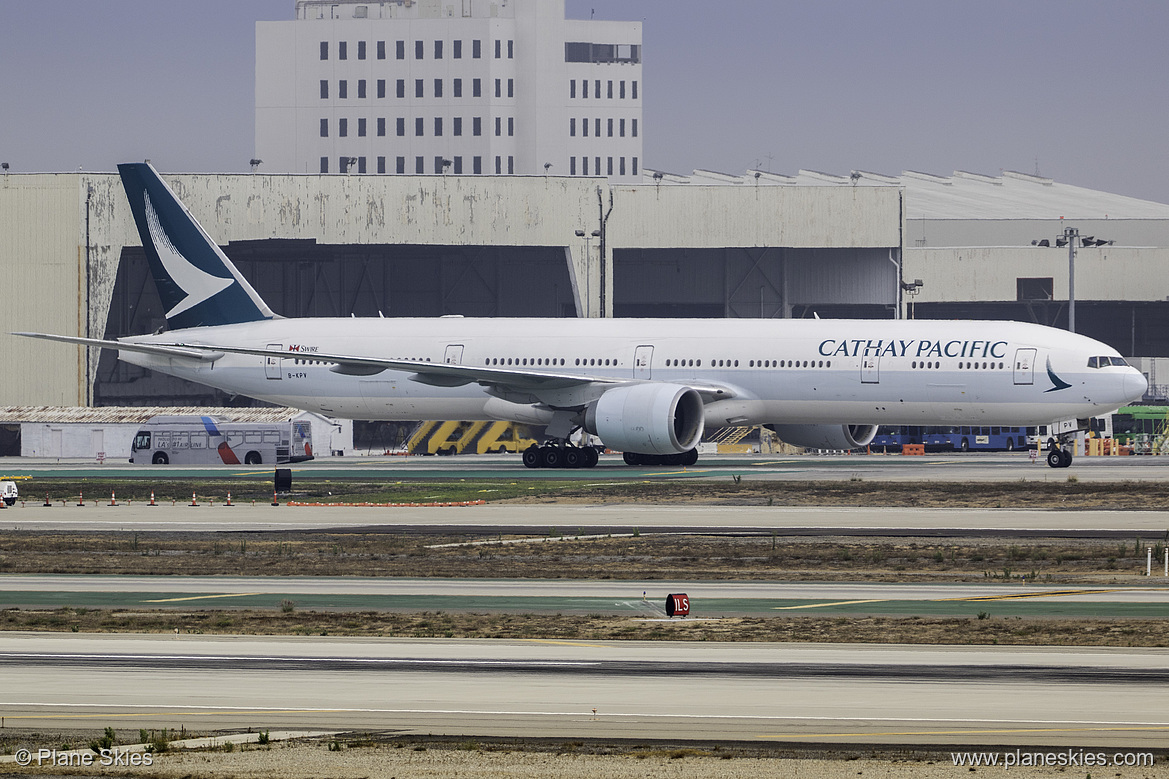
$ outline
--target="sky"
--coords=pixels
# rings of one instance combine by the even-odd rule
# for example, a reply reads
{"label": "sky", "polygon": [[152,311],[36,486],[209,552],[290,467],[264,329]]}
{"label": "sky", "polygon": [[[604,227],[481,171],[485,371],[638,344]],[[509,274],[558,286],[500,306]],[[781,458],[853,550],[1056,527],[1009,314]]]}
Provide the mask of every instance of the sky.
{"label": "sky", "polygon": [[[565,0],[568,17],[643,21],[643,167],[685,174],[696,168],[738,173],[754,168],[789,174],[805,169],[845,175],[857,170],[894,175],[908,169],[946,175],[958,170],[994,175],[1005,169],[1038,174],[1070,184],[1169,204],[1169,45],[1169,4],[1161,0],[978,0],[812,0]],[[149,158],[162,170],[180,172],[245,171],[254,152],[254,22],[293,18],[295,0],[58,0],[54,2],[0,1],[0,158],[15,171],[114,170],[118,162]]]}

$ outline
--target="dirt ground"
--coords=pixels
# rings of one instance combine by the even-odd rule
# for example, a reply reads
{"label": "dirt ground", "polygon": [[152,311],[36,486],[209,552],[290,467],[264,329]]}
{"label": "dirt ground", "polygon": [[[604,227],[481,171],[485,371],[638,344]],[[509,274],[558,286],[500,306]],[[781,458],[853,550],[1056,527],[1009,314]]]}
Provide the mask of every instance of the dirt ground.
{"label": "dirt ground", "polygon": [[[696,743],[674,744],[520,739],[503,740],[424,738],[374,733],[344,734],[287,742],[196,750],[168,749],[152,756],[151,767],[88,772],[82,775],[115,775],[169,779],[299,779],[306,776],[363,779],[490,777],[513,779],[630,779],[738,779],[742,777],[808,777],[814,779],[866,778],[871,779],[927,779],[965,775],[1000,777],[1019,776],[1080,777],[1081,770],[1061,768],[961,768],[954,765],[954,753],[963,748],[841,747],[833,750],[762,743]],[[98,732],[12,732],[0,737],[1,750],[10,754],[21,748],[83,746],[102,734]],[[1111,767],[1097,776],[1157,779],[1169,776],[1169,762],[1164,754],[1141,750],[1124,750],[1129,754],[1141,752],[1151,765],[1139,768]],[[60,776],[75,775],[73,771],[21,769],[12,764],[0,764],[0,775]],[[119,732],[120,743],[134,743],[136,734]],[[1111,758],[1118,750],[1069,750],[1100,752]],[[995,748],[977,747],[979,753],[995,752]]]}
{"label": "dirt ground", "polygon": [[908,482],[870,481],[856,478],[845,481],[817,481],[799,482],[736,480],[715,481],[660,480],[618,485],[566,485],[549,494],[515,497],[502,502],[529,503],[616,503],[769,506],[881,506],[959,508],[1012,508],[1058,510],[1169,510],[1169,484],[1153,482],[1077,482],[1074,475],[1060,481],[960,482],[934,481]]}
{"label": "dirt ground", "polygon": [[383,611],[288,611],[275,606],[270,610],[141,610],[73,608],[0,610],[0,630],[61,632],[174,633],[237,635],[330,635],[392,637],[534,639],[575,641],[633,640],[986,645],[1169,647],[1169,620],[1136,618],[1076,619],[1026,618],[973,613],[968,617],[871,616],[787,616],[648,621],[635,617],[602,615],[476,613],[445,611],[406,613]]}
{"label": "dirt ground", "polygon": [[1165,537],[1117,540],[1067,539],[811,537],[652,534],[576,539],[557,530],[520,544],[512,537],[487,538],[457,533],[442,536],[375,532],[179,533],[12,531],[0,532],[0,573],[286,576],[380,576],[391,577],[684,580],[952,582],[1027,580],[1042,583],[1125,583],[1140,578],[1142,586],[1161,583],[1144,578],[1146,548],[1152,545],[1157,561],[1163,554]]}
{"label": "dirt ground", "polygon": [[[1169,482],[1080,482],[1072,475],[1053,480],[1044,467],[1043,479],[990,482],[919,481],[915,482],[867,481],[859,477],[837,481],[760,481],[732,476],[721,481],[679,478],[598,483],[597,478],[528,481],[482,480],[405,481],[391,484],[342,480],[300,479],[289,499],[330,502],[394,502],[487,500],[491,503],[613,503],[771,506],[871,506],[1009,508],[1064,510],[1169,510]],[[21,495],[32,504],[48,497],[55,503],[75,504],[81,492],[87,500],[107,501],[113,491],[119,500],[146,501],[154,491],[158,500],[188,502],[195,492],[201,501],[223,502],[230,491],[235,502],[271,501],[271,480],[158,480],[149,481],[100,479],[82,480],[31,480],[20,484]]]}

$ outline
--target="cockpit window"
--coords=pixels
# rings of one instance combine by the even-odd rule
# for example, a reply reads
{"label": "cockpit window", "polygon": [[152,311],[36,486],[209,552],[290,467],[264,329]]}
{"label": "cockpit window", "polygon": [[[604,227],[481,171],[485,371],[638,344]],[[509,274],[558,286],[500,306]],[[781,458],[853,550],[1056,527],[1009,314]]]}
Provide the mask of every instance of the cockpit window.
{"label": "cockpit window", "polygon": [[1088,359],[1088,368],[1099,368],[1111,366],[1119,366],[1123,367],[1128,365],[1124,358],[1112,356],[1093,356]]}

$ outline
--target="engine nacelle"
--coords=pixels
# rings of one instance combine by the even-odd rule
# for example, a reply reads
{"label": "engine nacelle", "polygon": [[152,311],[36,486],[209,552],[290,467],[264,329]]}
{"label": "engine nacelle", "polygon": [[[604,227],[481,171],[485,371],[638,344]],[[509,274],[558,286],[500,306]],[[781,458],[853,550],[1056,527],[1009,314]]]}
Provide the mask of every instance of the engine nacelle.
{"label": "engine nacelle", "polygon": [[776,424],[766,426],[776,433],[783,442],[796,446],[819,449],[840,450],[861,448],[866,446],[876,437],[877,425],[788,425]]}
{"label": "engine nacelle", "polygon": [[702,399],[695,389],[679,385],[647,383],[618,387],[608,390],[585,412],[585,431],[599,436],[606,446],[617,450],[647,454],[675,454],[685,452],[696,447],[704,432],[704,416]]}

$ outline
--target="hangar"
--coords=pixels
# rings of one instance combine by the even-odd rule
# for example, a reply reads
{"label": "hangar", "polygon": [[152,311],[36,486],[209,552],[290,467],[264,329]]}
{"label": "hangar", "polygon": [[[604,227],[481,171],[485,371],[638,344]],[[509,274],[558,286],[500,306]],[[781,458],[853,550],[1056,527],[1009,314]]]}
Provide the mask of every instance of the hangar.
{"label": "hangar", "polygon": [[[614,185],[603,179],[538,176],[165,175],[165,179],[273,309],[284,316],[738,316],[809,316],[813,312],[893,317],[898,310],[903,206],[898,187],[673,187],[660,184]],[[165,321],[117,174],[9,174],[0,183],[0,257],[15,295],[0,310],[3,347],[12,364],[37,368],[0,374],[0,396],[7,405],[230,405],[250,402],[123,364],[87,349],[38,343],[6,334],[19,329],[106,338],[156,331]]]}
{"label": "hangar", "polygon": [[[1102,244],[1077,248],[1078,331],[1109,343],[1142,365],[1155,385],[1155,358],[1169,356],[1169,281],[1157,271],[1169,261],[1169,206],[1087,190],[1024,174],[936,176],[907,172],[895,177],[859,172],[843,177],[803,170],[792,177],[754,170],[738,176],[699,171],[685,177],[647,170],[641,184],[613,184],[603,178],[540,176],[425,176],[176,174],[163,176],[274,310],[285,316],[558,316],[1010,318],[1063,326],[1067,316],[1068,255],[1055,241],[1069,223]],[[110,355],[6,335],[19,329],[108,338],[156,331],[165,322],[120,182],[112,173],[5,174],[0,182],[0,256],[10,291],[0,312],[7,368],[0,376],[0,400],[5,405],[251,405],[250,401],[115,362]]]}

